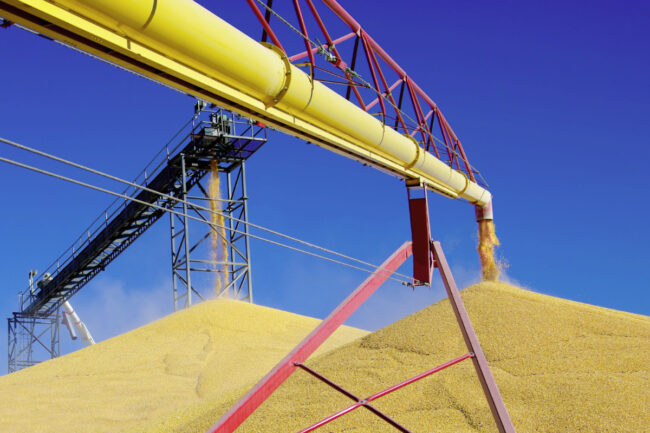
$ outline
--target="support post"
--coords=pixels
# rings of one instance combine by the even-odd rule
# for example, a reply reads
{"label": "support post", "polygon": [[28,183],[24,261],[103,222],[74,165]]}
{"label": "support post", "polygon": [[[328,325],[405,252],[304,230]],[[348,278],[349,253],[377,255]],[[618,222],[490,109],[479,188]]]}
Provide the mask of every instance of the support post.
{"label": "support post", "polygon": [[173,299],[174,311],[178,311],[179,307],[178,302],[178,290],[176,274],[176,270],[175,266],[178,255],[176,251],[176,245],[175,239],[177,234],[175,230],[175,221],[174,223],[175,214],[169,212],[170,222],[170,229],[171,251],[172,273],[172,281]]}
{"label": "support post", "polygon": [[448,296],[468,350],[474,354],[472,360],[481,385],[500,433],[515,433],[515,430],[489,366],[476,335],[454,279],[439,242],[432,241],[433,258],[440,271]]}
{"label": "support post", "polygon": [[191,282],[190,261],[190,249],[188,232],[189,232],[187,199],[186,164],[185,155],[181,153],[182,187],[182,202],[183,214],[184,236],[183,235],[185,250],[185,266],[186,276],[185,280],[186,284],[186,290],[185,307],[188,307],[192,305],[191,298],[192,286]]}
{"label": "support post", "polygon": [[207,431],[211,433],[231,433],[253,413],[297,368],[296,363],[302,363],[362,304],[369,298],[412,253],[411,242],[407,242],[397,250],[371,275],[353,292],[297,346],[262,379],[234,406]]}
{"label": "support post", "polygon": [[[184,200],[175,207],[181,215],[170,215],[173,285],[175,309],[188,307],[197,301],[221,296],[244,301],[252,302],[252,289],[250,269],[250,251],[246,189],[245,162],[241,157],[218,158],[221,184],[227,186],[223,198],[218,199],[220,211],[224,216],[227,257],[217,258],[211,251],[211,237],[217,233],[221,242],[221,229],[212,229],[213,219],[209,211],[212,201],[206,179],[180,186]],[[181,180],[198,177],[196,172],[201,172],[202,179],[210,168],[205,161],[192,159],[187,157],[181,159]],[[227,277],[217,294],[214,277],[221,278],[225,273]],[[191,243],[189,236],[190,227],[193,234]],[[188,213],[199,220],[188,218]]]}
{"label": "support post", "polygon": [[431,240],[426,187],[421,184],[419,180],[409,180],[407,183],[407,190],[409,205],[410,222],[413,246],[413,272],[414,284],[419,285],[430,285],[432,278],[433,265],[431,251],[430,238]]}

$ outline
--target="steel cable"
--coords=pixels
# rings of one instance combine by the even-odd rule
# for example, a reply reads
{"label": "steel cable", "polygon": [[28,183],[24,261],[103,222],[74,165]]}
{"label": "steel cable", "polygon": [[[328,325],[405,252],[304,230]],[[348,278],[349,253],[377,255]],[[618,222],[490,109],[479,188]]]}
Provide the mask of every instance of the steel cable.
{"label": "steel cable", "polygon": [[[363,264],[375,270],[370,270],[312,252],[266,238],[227,227],[224,227],[226,230],[288,249],[371,274],[384,270],[382,268],[322,247],[283,234],[261,226],[255,225],[255,227],[269,232],[313,247],[327,252],[334,255]],[[191,219],[199,222],[207,224],[212,227],[222,228],[223,226],[209,222],[204,219],[199,218],[179,212],[123,194],[119,193],[94,185],[19,162],[4,157],[0,157],[0,161],[75,184],[134,202],[166,212]],[[394,272],[390,272],[386,277],[404,285],[411,285],[411,277],[406,275]],[[148,190],[161,196],[173,199],[182,203],[184,201],[153,190]],[[393,277],[392,275],[401,276],[407,278],[407,281]],[[7,140],[0,138],[0,141],[7,143]],[[211,209],[204,208],[207,212],[211,212]],[[192,206],[199,207],[192,203],[191,203]],[[253,227],[252,223],[247,224]],[[224,214],[224,218],[229,216]]]}

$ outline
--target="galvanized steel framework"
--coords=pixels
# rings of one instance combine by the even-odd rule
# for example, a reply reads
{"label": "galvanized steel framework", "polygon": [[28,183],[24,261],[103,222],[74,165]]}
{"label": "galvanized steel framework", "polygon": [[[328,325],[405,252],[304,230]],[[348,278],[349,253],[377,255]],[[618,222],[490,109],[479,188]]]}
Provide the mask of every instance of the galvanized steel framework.
{"label": "galvanized steel framework", "polygon": [[[181,155],[183,191],[183,203],[178,203],[172,208],[180,214],[170,213],[174,310],[191,306],[195,297],[201,300],[218,296],[247,301],[253,303],[252,284],[250,272],[250,247],[248,233],[248,216],[245,171],[245,160],[241,158],[231,158],[227,160],[220,160],[219,176],[225,179],[226,195],[219,201],[222,213],[226,215],[225,242],[228,254],[228,258],[215,261],[215,257],[207,257],[206,244],[211,243],[211,236],[218,236],[220,243],[222,236],[220,229],[214,230],[210,227],[211,218],[208,212],[196,206],[195,203],[203,208],[210,207],[210,201],[215,199],[209,195],[209,188],[198,182],[193,192],[201,195],[190,195],[191,191],[185,186],[187,171],[193,168],[186,163],[185,156]],[[220,279],[224,282],[218,293],[214,292],[216,279]],[[204,220],[205,225],[188,218],[189,214]],[[198,276],[204,284],[193,284]],[[204,274],[211,274],[212,281],[207,281]]]}
{"label": "galvanized steel framework", "polygon": [[20,313],[13,313],[12,317],[8,318],[8,372],[11,373],[49,359],[60,356],[60,315],[58,309],[54,314],[42,316],[25,315]]}
{"label": "galvanized steel framework", "polygon": [[[36,286],[31,279],[29,287],[20,294],[20,309],[8,319],[8,367],[11,372],[60,355],[60,307],[103,270],[168,210],[184,208],[183,217],[198,213],[206,224],[196,223],[203,232],[211,219],[198,209],[197,199],[205,201],[206,193],[201,197],[188,196],[187,192],[193,188],[206,192],[199,182],[210,170],[211,160],[219,160],[220,170],[226,179],[227,193],[223,213],[242,221],[226,220],[229,256],[234,259],[225,264],[230,283],[224,289],[230,292],[231,297],[253,301],[248,259],[249,253],[245,180],[244,161],[256,152],[266,141],[266,127],[246,118],[216,107],[206,109],[201,101],[194,117],[154,158],[123,193],[132,199],[118,198],[96,219],[68,249],[40,274],[41,281]],[[192,303],[178,304],[183,295],[178,289],[179,271],[185,257],[189,257],[187,272],[196,272],[198,248],[205,237],[183,249],[186,254],[180,257],[174,245],[178,234],[172,227],[172,265],[174,276],[174,307],[179,308]],[[215,271],[217,267],[210,263],[204,268]],[[180,232],[186,232],[184,223]],[[44,280],[45,274],[52,274]]]}

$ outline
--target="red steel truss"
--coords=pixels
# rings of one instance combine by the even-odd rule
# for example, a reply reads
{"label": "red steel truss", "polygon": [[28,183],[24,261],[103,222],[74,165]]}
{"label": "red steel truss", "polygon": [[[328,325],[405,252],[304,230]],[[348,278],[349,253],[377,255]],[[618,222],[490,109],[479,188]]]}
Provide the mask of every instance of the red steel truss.
{"label": "red steel truss", "polygon": [[[515,433],[515,430],[479,342],[440,244],[430,238],[428,210],[424,189],[417,185],[409,185],[408,192],[413,241],[404,244],[396,251],[297,346],[261,380],[246,395],[209,429],[207,433],[233,433],[298,367],[356,402],[350,406],[300,431],[306,433],[313,431],[361,407],[373,413],[403,433],[411,433],[408,429],[369,403],[377,399],[467,359],[471,359],[498,429],[500,433]],[[430,278],[434,268],[439,270],[451,305],[467,348],[468,353],[368,397],[362,399],[306,366],[304,362],[329,336],[400,267],[413,254],[414,275],[420,275],[414,279],[414,284],[423,284],[422,279]]]}
{"label": "red steel truss", "polygon": [[[274,4],[272,0],[245,0],[263,29],[261,41],[269,40],[283,50],[295,66],[307,69],[311,76],[338,91],[348,99],[396,130],[417,140],[422,147],[453,168],[467,175],[470,180],[486,186],[479,174],[470,164],[461,142],[436,104],[400,66],[336,0],[294,0]],[[302,45],[302,51],[291,52]]]}

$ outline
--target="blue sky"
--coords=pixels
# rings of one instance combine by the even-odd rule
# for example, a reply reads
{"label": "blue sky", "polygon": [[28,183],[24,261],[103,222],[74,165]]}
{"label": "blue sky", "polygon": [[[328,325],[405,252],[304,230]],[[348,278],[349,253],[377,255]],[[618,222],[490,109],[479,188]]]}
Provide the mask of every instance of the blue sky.
{"label": "blue sky", "polygon": [[[645,2],[439,2],[373,2],[341,2],[439,105],[461,140],[472,163],[482,171],[494,194],[495,220],[502,245],[498,253],[509,265],[506,277],[517,284],[551,295],[646,315],[650,314],[648,200],[650,145],[650,6]],[[192,114],[193,99],[15,28],[0,30],[0,136],[130,179],[136,176],[149,159]],[[378,264],[410,236],[405,188],[399,180],[276,132],[247,165],[251,221]],[[2,164],[0,174],[4,195],[0,229],[2,242],[0,317],[8,317],[17,307],[16,293],[25,287],[29,268],[44,269],[111,202],[111,197]],[[99,341],[171,312],[171,290],[168,221],[165,217],[74,298],[73,303]],[[252,247],[255,302],[322,318],[364,278],[364,274],[254,241]],[[429,199],[433,235],[441,241],[460,285],[478,281],[479,265],[475,250],[476,228],[471,205],[431,194]],[[414,291],[389,282],[348,323],[374,330],[442,297],[440,285]],[[0,154],[115,188],[112,184],[34,158],[3,146]],[[241,4],[223,14],[248,13]],[[78,348],[63,335],[65,351]],[[5,359],[6,342],[0,342],[0,359]],[[7,371],[3,360],[0,374]]]}

